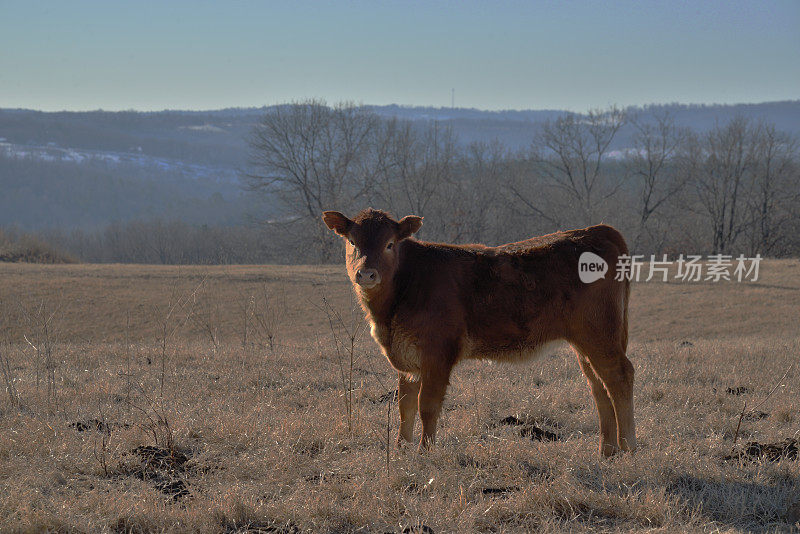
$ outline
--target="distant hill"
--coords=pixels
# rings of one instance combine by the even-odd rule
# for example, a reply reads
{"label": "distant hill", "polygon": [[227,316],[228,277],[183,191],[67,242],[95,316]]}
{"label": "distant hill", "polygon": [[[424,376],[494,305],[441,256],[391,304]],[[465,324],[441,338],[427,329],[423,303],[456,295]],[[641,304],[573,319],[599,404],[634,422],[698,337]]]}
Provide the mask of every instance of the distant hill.
{"label": "distant hill", "polygon": [[[28,110],[0,109],[0,142],[27,145],[45,145],[52,143],[59,147],[134,153],[179,160],[189,163],[236,168],[246,163],[246,136],[260,117],[272,107],[255,108],[231,108],[207,111],[113,112],[100,111],[82,112],[44,112]],[[531,136],[542,122],[556,118],[566,112],[558,110],[520,110],[488,111],[460,108],[388,106],[365,106],[380,116],[420,121],[435,120],[452,125],[464,142],[489,141],[498,138],[511,148],[528,146]],[[674,114],[679,125],[702,131],[713,127],[716,122],[723,123],[738,115],[775,124],[778,129],[800,135],[800,100],[791,101],[730,105],[700,105],[666,104],[627,109],[647,115],[667,110]]]}
{"label": "distant hill", "polygon": [[[97,227],[112,221],[123,221],[141,217],[175,218],[198,224],[238,224],[255,209],[260,216],[271,209],[269,204],[256,206],[241,192],[240,173],[247,168],[248,155],[247,136],[268,107],[202,111],[118,112],[45,112],[15,109],[0,109],[0,220],[0,225],[14,224],[27,229],[50,227]],[[543,123],[566,112],[555,110],[526,110],[484,111],[475,109],[390,106],[367,106],[378,115],[425,122],[435,120],[452,127],[462,143],[498,141],[511,149],[527,148]],[[672,112],[678,125],[703,131],[738,115],[775,124],[777,128],[800,136],[800,100],[793,101],[734,105],[658,105],[628,109],[646,116],[665,110]],[[631,130],[622,129],[612,149],[630,147]]]}

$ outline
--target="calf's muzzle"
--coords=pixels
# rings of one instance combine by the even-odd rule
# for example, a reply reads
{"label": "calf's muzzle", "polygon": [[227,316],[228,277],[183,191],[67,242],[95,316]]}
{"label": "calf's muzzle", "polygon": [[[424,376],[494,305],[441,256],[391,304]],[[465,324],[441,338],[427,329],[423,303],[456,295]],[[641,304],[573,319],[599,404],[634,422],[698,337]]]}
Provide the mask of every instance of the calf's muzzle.
{"label": "calf's muzzle", "polygon": [[362,286],[367,288],[372,287],[380,283],[381,279],[380,275],[376,269],[367,268],[357,270],[356,275],[356,283]]}

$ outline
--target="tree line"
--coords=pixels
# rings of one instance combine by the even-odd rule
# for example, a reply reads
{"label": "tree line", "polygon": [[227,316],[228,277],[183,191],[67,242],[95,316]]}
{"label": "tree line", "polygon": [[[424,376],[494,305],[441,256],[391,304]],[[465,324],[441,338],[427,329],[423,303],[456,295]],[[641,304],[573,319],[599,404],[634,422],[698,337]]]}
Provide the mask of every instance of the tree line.
{"label": "tree line", "polygon": [[[738,117],[703,132],[678,127],[668,110],[651,116],[612,108],[581,114],[565,114],[543,123],[527,149],[511,151],[499,143],[461,144],[451,129],[433,121],[423,124],[397,119],[383,119],[359,106],[311,101],[270,110],[255,128],[250,139],[250,190],[281,199],[285,231],[316,252],[316,261],[331,261],[340,253],[338,244],[319,222],[320,212],[331,208],[351,214],[367,206],[386,209],[399,217],[410,214],[427,217],[420,238],[428,240],[498,244],[549,232],[605,222],[620,227],[637,255],[686,253],[785,256],[800,253],[800,156],[797,139],[769,124]],[[610,148],[624,124],[635,130],[631,146],[621,151]]]}
{"label": "tree line", "polygon": [[[320,222],[321,211],[333,209],[352,214],[368,206],[387,210],[399,217],[411,214],[426,217],[420,239],[449,242],[499,244],[551,232],[605,222],[622,230],[635,254],[738,254],[780,257],[800,255],[800,153],[797,139],[768,123],[738,117],[701,132],[678,126],[669,108],[648,114],[611,108],[580,114],[565,113],[540,124],[526,149],[510,149],[499,142],[462,143],[451,127],[440,122],[384,118],[368,108],[347,104],[329,106],[316,100],[269,108],[250,134],[245,186],[252,195],[280,206],[267,217],[252,214],[253,224],[233,226],[196,225],[177,220],[152,219],[111,224],[98,231],[50,231],[40,236],[82,261],[150,263],[308,263],[339,261],[342,245]],[[622,127],[634,132],[626,149],[613,148]]]}

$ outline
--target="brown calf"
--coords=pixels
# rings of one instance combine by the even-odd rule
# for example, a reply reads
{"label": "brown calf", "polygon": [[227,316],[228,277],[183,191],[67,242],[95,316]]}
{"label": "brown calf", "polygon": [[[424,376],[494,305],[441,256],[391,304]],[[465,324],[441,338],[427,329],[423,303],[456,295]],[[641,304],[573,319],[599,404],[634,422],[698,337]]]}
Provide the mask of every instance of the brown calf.
{"label": "brown calf", "polygon": [[[412,440],[415,415],[419,411],[423,429],[420,448],[433,444],[439,415],[452,368],[461,358],[484,358],[510,361],[530,358],[546,343],[565,339],[573,346],[596,403],[600,425],[600,452],[607,456],[636,447],[633,407],[633,366],[626,356],[629,283],[614,280],[613,269],[619,256],[627,253],[626,243],[618,231],[605,225],[551,234],[497,247],[427,243],[409,237],[423,225],[420,217],[410,215],[397,222],[383,211],[366,209],[352,220],[337,211],[325,211],[322,218],[328,227],[346,239],[346,262],[348,273],[372,327],[371,333],[399,375],[400,427],[397,444]],[[605,277],[586,284],[579,279],[579,256],[584,252],[596,253],[610,266]]]}

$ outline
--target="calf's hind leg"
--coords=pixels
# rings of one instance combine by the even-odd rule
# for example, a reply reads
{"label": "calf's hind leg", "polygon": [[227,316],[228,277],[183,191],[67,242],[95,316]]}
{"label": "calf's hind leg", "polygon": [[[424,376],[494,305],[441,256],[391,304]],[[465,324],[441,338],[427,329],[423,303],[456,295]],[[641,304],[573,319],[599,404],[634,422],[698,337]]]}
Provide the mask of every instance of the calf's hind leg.
{"label": "calf's hind leg", "polygon": [[[597,293],[589,302],[597,304],[581,311],[576,318],[577,320],[568,340],[578,350],[582,368],[588,379],[597,403],[601,421],[601,453],[608,455],[607,444],[613,444],[613,439],[609,434],[613,428],[610,420],[612,415],[605,397],[610,400],[616,425],[616,443],[622,451],[633,451],[636,447],[633,400],[634,369],[632,364],[626,355],[627,341],[627,294],[621,286],[616,286],[609,291]],[[598,379],[607,395],[603,396],[593,378]]]}
{"label": "calf's hind leg", "polygon": [[608,457],[616,453],[619,449],[619,445],[617,439],[617,422],[614,407],[607,391],[603,383],[592,368],[588,358],[577,349],[575,349],[581,369],[586,378],[597,407],[600,431],[600,441],[599,450],[602,456]]}
{"label": "calf's hind leg", "polygon": [[637,447],[635,430],[633,400],[634,367],[623,351],[618,350],[590,359],[591,366],[603,382],[612,402],[616,417],[618,435],[617,438],[620,448],[625,451],[633,451]]}

